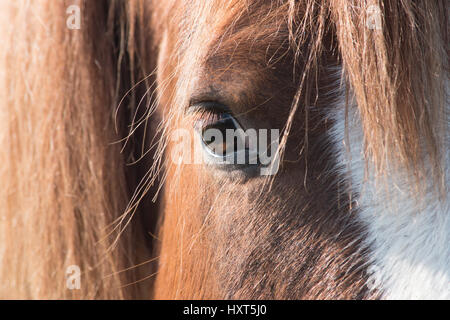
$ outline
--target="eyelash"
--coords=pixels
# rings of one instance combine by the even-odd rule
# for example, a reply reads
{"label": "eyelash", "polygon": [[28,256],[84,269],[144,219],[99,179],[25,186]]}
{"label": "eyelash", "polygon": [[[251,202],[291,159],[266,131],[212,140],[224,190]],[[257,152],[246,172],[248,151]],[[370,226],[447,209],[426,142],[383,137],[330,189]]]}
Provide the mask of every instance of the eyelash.
{"label": "eyelash", "polygon": [[194,108],[192,111],[194,126],[197,129],[202,129],[202,127],[210,125],[215,123],[221,120],[223,116],[229,115],[228,114],[228,113],[220,111],[207,109],[203,108]]}

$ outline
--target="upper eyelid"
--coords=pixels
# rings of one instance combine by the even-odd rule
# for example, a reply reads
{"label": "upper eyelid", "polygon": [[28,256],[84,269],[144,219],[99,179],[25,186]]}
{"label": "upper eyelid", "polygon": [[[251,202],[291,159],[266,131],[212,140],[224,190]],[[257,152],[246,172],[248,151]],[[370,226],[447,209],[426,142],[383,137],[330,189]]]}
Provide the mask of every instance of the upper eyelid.
{"label": "upper eyelid", "polygon": [[237,117],[233,113],[227,106],[218,102],[214,101],[201,101],[197,103],[189,106],[187,110],[187,114],[195,116],[198,121],[204,115],[211,115],[212,113],[217,114],[225,114],[231,117],[240,129],[244,129],[244,127]]}
{"label": "upper eyelid", "polygon": [[197,111],[208,111],[218,113],[226,113],[232,115],[234,115],[233,114],[229,107],[226,105],[220,102],[211,100],[192,100],[192,98],[187,109],[187,113],[194,113]]}
{"label": "upper eyelid", "polygon": [[191,92],[189,103],[189,107],[199,104],[208,103],[216,103],[224,107],[225,111],[230,112],[230,107],[232,104],[232,100],[228,95],[226,91],[212,85],[206,87],[200,87]]}

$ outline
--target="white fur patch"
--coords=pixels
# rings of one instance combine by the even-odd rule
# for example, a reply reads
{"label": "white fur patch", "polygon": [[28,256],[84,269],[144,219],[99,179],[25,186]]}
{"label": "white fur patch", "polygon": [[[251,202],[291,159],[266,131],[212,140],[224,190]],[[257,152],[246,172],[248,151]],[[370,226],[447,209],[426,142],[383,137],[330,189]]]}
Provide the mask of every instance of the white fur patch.
{"label": "white fur patch", "polygon": [[[445,201],[437,199],[432,192],[433,184],[431,179],[423,182],[425,193],[422,203],[418,203],[412,198],[405,176],[398,172],[389,176],[388,181],[381,182],[376,189],[374,176],[365,177],[365,165],[363,157],[363,135],[357,107],[350,107],[348,118],[348,136],[350,152],[346,146],[345,132],[345,102],[333,116],[335,122],[331,133],[343,175],[349,177],[354,192],[359,195],[357,199],[360,219],[367,228],[368,234],[366,241],[372,251],[369,261],[369,270],[370,276],[368,285],[370,289],[379,289],[383,299],[450,299],[450,194]],[[450,165],[449,146],[447,146],[445,163],[446,177],[446,186],[449,186]]]}

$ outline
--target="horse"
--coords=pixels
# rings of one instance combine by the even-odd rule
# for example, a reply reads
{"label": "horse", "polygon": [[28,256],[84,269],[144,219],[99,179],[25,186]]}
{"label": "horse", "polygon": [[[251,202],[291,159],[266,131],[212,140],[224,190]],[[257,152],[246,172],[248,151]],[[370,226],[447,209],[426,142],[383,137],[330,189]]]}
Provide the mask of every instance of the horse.
{"label": "horse", "polygon": [[[448,8],[445,1],[325,0],[191,0],[96,0],[24,1],[0,1],[0,32],[3,48],[0,53],[0,182],[0,297],[24,299],[450,299],[450,206],[449,197]],[[255,132],[257,157],[253,159],[250,132]],[[232,138],[217,140],[223,132],[233,132]],[[241,154],[244,162],[232,161]]]}

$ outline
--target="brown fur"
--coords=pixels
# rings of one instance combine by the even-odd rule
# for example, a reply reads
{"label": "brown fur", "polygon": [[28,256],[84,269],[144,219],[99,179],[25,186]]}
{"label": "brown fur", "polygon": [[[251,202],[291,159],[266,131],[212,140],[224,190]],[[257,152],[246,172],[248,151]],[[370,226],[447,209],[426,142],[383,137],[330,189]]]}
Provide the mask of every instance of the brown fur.
{"label": "brown fur", "polygon": [[[210,1],[81,1],[83,16],[82,31],[67,30],[65,10],[73,1],[1,2],[0,34],[6,50],[0,51],[0,140],[2,144],[0,175],[0,298],[329,298],[368,298],[377,296],[365,288],[367,247],[360,245],[366,231],[354,221],[353,196],[348,197],[348,183],[333,170],[338,166],[324,135],[330,124],[323,111],[335,104],[338,80],[328,70],[342,64],[363,120],[367,165],[382,178],[390,162],[397,168],[406,168],[417,181],[425,174],[424,163],[430,162],[438,189],[444,191],[441,142],[448,127],[444,110],[448,67],[447,52],[447,15],[444,1],[280,1],[276,0]],[[168,156],[172,147],[169,134],[176,128],[192,128],[192,120],[183,113],[191,94],[210,84],[231,102],[242,121],[255,128],[276,127],[285,129],[283,139],[284,158],[280,172],[269,185],[264,178],[244,179],[217,174],[203,166],[174,165]],[[376,31],[365,28],[365,8],[378,2],[383,14],[383,30]],[[65,286],[65,267],[77,263],[83,271],[81,291],[69,291]],[[114,142],[127,134],[127,123],[132,127],[123,154]],[[159,188],[159,208],[150,204],[151,188]],[[141,157],[157,141],[161,142],[135,166],[125,165]],[[157,237],[150,237],[157,211],[160,218]],[[132,267],[159,256],[157,275],[151,263]]]}

